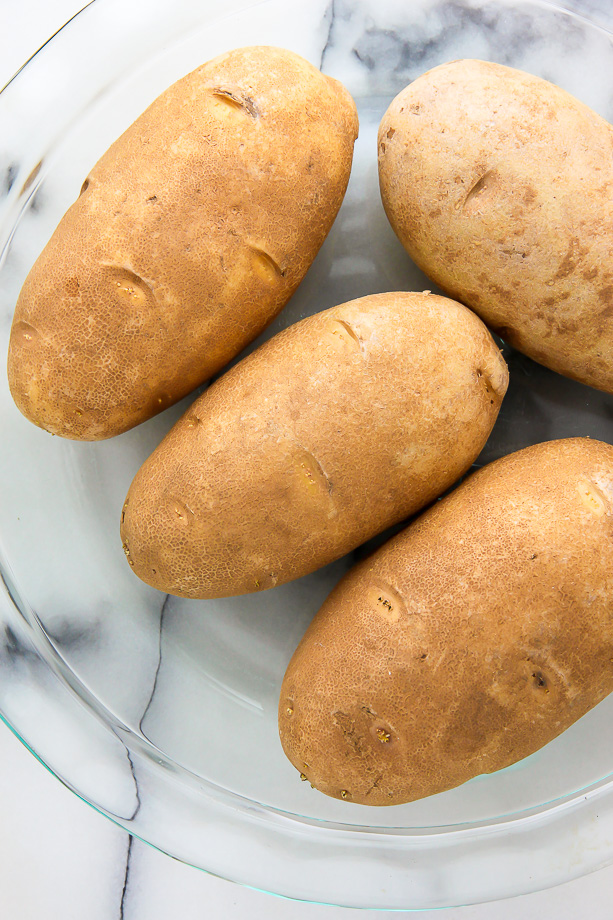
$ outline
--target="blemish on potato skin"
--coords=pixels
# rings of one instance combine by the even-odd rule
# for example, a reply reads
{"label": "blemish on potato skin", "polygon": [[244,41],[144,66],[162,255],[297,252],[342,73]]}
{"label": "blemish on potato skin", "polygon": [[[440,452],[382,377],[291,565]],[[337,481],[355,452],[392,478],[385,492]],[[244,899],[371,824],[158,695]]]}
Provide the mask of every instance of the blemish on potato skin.
{"label": "blemish on potato skin", "polygon": [[335,724],[341,732],[343,742],[357,754],[361,756],[365,747],[365,740],[361,733],[356,726],[355,720],[349,714],[339,710],[333,713],[333,719]]}
{"label": "blemish on potato skin", "polygon": [[457,207],[463,210],[477,198],[487,191],[491,190],[495,183],[496,177],[496,170],[490,169],[485,172],[475,181],[462,201],[458,203]]}
{"label": "blemish on potato skin", "polygon": [[[542,302],[544,306],[551,307],[559,303],[569,299],[571,295],[570,292],[561,292],[554,297],[550,297],[544,298]],[[537,316],[543,320],[548,319],[542,311],[538,311]],[[575,332],[579,325],[575,324]]]}
{"label": "blemish on potato skin", "polygon": [[284,278],[286,273],[286,269],[280,265],[276,259],[269,253],[263,249],[255,246],[250,246],[253,253],[253,265],[256,270],[257,274],[266,280],[271,280],[277,278]]}
{"label": "blemish on potato skin", "polygon": [[541,671],[535,671],[532,675],[535,687],[543,690],[548,693],[549,691],[548,682],[544,675]]}
{"label": "blemish on potato skin", "polygon": [[260,114],[257,106],[253,98],[245,93],[238,87],[225,87],[222,86],[212,89],[212,95],[218,99],[220,103],[225,105],[232,110],[239,111],[241,110],[253,118],[258,118]]}
{"label": "blemish on potato skin", "polygon": [[133,559],[132,559],[130,550],[126,541],[124,541],[122,545],[123,550],[129,565],[133,568],[135,564]]}
{"label": "blemish on potato skin", "polygon": [[613,301],[604,307],[598,314],[600,320],[607,319],[613,316]]}
{"label": "blemish on potato skin", "polygon": [[613,300],[613,284],[610,284],[603,287],[598,290],[598,296],[601,301],[609,301]]}
{"label": "blemish on potato skin", "polygon": [[524,189],[523,198],[524,204],[530,205],[536,200],[537,196],[536,190],[533,187],[529,186]]}
{"label": "blemish on potato skin", "polygon": [[39,332],[30,324],[24,321],[19,321],[14,326],[12,332],[14,337],[21,340],[22,342],[35,344],[39,337]]}
{"label": "blemish on potato skin", "polygon": [[376,734],[378,738],[381,743],[389,743],[391,739],[391,733],[382,728],[376,729]]}
{"label": "blemish on potato skin", "polygon": [[117,299],[124,303],[137,307],[156,304],[156,298],[151,284],[131,269],[125,266],[106,263],[108,281]]}
{"label": "blemish on potato skin", "polygon": [[407,611],[405,603],[403,599],[397,591],[389,585],[383,585],[382,583],[369,586],[367,593],[368,604],[372,611],[385,620],[391,623],[397,622],[402,615],[406,615]]}
{"label": "blemish on potato skin", "polygon": [[78,296],[80,287],[78,279],[75,275],[71,277],[66,280],[64,287],[65,291],[68,296]]}
{"label": "blemish on potato skin", "polygon": [[194,518],[194,514],[186,503],[176,498],[171,498],[168,503],[168,509],[173,520],[183,527],[188,528],[192,523]]}
{"label": "blemish on potato skin", "polygon": [[362,352],[363,348],[362,342],[360,336],[349,322],[341,319],[335,319],[330,326],[331,341],[336,345],[339,351],[346,352]]}
{"label": "blemish on potato skin", "polygon": [[577,237],[572,237],[569,241],[567,250],[553,278],[553,282],[566,278],[575,271],[580,260],[587,254],[589,250],[581,244]]}
{"label": "blemish on potato skin", "polygon": [[609,503],[600,489],[593,483],[586,479],[581,479],[577,485],[577,490],[586,509],[596,516],[601,518],[610,508]]}
{"label": "blemish on potato skin", "polygon": [[328,502],[333,489],[332,483],[319,461],[311,451],[296,442],[289,439],[282,439],[279,443],[285,442],[288,448],[288,468],[298,474],[298,481],[301,492],[305,486],[309,495],[326,494]]}

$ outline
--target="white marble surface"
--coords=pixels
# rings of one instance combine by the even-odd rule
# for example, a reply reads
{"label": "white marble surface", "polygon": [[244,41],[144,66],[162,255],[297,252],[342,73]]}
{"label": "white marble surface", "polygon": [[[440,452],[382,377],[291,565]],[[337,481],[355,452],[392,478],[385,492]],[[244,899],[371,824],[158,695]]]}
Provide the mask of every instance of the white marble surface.
{"label": "white marble surface", "polygon": [[[350,916],[350,910],[287,902],[213,878],[161,855],[102,818],[58,783],[7,730],[0,724],[0,828],[0,917],[30,920],[47,917],[111,920],[115,917],[154,920],[174,916],[187,920],[204,917],[251,918],[294,918],[308,920],[320,916],[337,920]],[[558,888],[506,902],[449,910],[446,915],[453,920],[505,920],[517,917],[564,920],[584,916],[600,920],[610,920],[613,909],[613,867]],[[81,4],[72,0],[24,0],[18,5],[0,0],[3,27],[0,31],[0,86]],[[613,21],[608,0],[575,0],[574,6],[604,21]],[[417,916],[434,917],[435,912],[423,912]]]}

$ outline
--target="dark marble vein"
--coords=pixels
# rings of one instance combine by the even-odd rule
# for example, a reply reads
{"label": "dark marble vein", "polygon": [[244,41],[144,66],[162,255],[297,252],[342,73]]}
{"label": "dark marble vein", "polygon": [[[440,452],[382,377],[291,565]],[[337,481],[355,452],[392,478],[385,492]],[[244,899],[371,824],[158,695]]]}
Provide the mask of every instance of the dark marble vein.
{"label": "dark marble vein", "polygon": [[152,704],[157,687],[162,660],[162,643],[164,618],[171,595],[166,595],[160,611],[158,651],[158,659],[151,692],[147,703],[145,707],[139,723],[139,729],[143,732],[143,724],[145,719]]}
{"label": "dark marble vein", "polygon": [[129,834],[128,841],[127,854],[124,878],[119,910],[119,920],[124,920],[125,916],[124,911],[125,910],[126,896],[128,890],[130,869],[131,867],[131,859],[133,842],[134,838]]}
{"label": "dark marble vein", "polygon": [[[142,731],[144,721],[151,706],[156,691],[162,660],[162,642],[164,618],[171,595],[166,595],[160,611],[158,646],[158,659],[151,692],[139,723],[139,729]],[[142,803],[140,796],[139,786],[133,761],[129,750],[126,746],[126,752],[135,789],[136,804],[134,809],[128,820],[133,821],[137,816],[140,810]]]}
{"label": "dark marble vein", "polygon": [[[142,732],[142,726],[153,700],[156,691],[162,659],[162,639],[164,618],[170,595],[166,595],[160,611],[158,646],[158,658],[151,692],[145,707],[139,723],[139,728]],[[136,804],[132,813],[127,819],[132,822],[137,816],[140,810],[142,804],[139,786],[134,764],[129,748],[126,745],[126,754],[129,764],[134,786],[136,800]]]}
{"label": "dark marble vein", "polygon": [[131,774],[133,779],[135,791],[136,804],[132,813],[128,818],[129,821],[133,821],[139,813],[142,804],[140,796],[140,792],[138,782],[135,771],[134,763],[131,756],[130,752],[126,747],[126,754],[129,762]]}

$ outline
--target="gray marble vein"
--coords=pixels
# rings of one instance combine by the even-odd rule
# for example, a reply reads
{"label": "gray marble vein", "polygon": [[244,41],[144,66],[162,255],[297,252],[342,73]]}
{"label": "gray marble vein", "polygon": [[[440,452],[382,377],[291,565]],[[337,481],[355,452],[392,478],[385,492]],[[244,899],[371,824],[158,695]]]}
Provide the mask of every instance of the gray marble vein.
{"label": "gray marble vein", "polygon": [[2,194],[6,195],[12,189],[18,170],[18,165],[15,163],[11,163],[3,169],[3,181]]}
{"label": "gray marble vein", "polygon": [[72,619],[66,619],[55,623],[52,629],[47,630],[47,635],[58,650],[68,652],[76,650],[81,650],[89,646],[95,646],[99,632],[99,623],[84,623],[76,617]]}
{"label": "gray marble vein", "polygon": [[319,60],[319,69],[324,72],[325,69],[325,62],[326,54],[333,40],[333,32],[335,27],[336,7],[337,0],[331,0],[324,16],[323,22],[327,27],[327,32],[324,45]]}
{"label": "gray marble vein", "polygon": [[8,668],[15,665],[20,662],[27,661],[36,666],[40,665],[40,658],[33,648],[25,645],[17,636],[14,631],[9,625],[5,625],[4,630],[4,640],[0,649],[0,659],[3,668]]}
{"label": "gray marble vein", "polygon": [[[572,78],[573,66],[564,66],[563,62],[580,61],[588,45],[597,47],[599,55],[611,58],[610,43],[605,35],[594,30],[588,33],[582,21],[563,12],[529,3],[491,2],[480,3],[475,0],[440,0],[431,4],[396,6],[392,15],[387,14],[383,5],[371,0],[355,4],[349,0],[334,0],[327,39],[321,58],[326,70],[337,75],[348,72],[347,55],[351,56],[363,69],[362,79],[357,73],[355,78],[361,92],[377,95],[393,95],[420,74],[441,62],[460,57],[479,57],[534,71],[580,95],[585,83],[583,71],[579,83]],[[606,85],[596,104],[599,109],[608,108]]]}

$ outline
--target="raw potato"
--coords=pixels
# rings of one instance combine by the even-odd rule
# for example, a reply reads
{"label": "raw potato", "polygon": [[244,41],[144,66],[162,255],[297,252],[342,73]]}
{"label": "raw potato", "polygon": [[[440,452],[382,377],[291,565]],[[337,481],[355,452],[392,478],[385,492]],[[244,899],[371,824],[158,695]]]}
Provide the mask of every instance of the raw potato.
{"label": "raw potato", "polygon": [[26,280],[17,305],[11,336],[8,371],[11,390],[18,407],[31,421],[53,433],[74,439],[97,440],[121,433],[171,405],[225,365],[275,317],[300,283],[334,221],[347,187],[358,124],[355,106],[345,87],[290,51],[269,47],[251,47],[229,52],[207,63],[166,90],[111,147],[91,171],[75,204],[70,208]]}
{"label": "raw potato", "polygon": [[282,331],[228,372],[197,400],[139,471],[131,487],[122,514],[122,541],[127,558],[137,576],[164,592],[187,597],[217,597],[254,592],[298,578],[330,562],[432,501],[466,471],[483,447],[495,421],[509,380],[506,366],[488,330],[470,310],[452,301],[430,294],[393,293],[368,296],[314,315]]}
{"label": "raw potato", "polygon": [[589,108],[552,83],[513,69],[484,61],[466,60],[438,66],[413,82],[397,96],[382,119],[379,131],[379,172],[382,198],[388,219],[411,257],[445,292],[471,307],[506,341],[535,360],[560,373],[606,391],[613,392],[613,164],[613,128]]}
{"label": "raw potato", "polygon": [[292,764],[325,794],[358,803],[381,806],[407,802],[455,787],[476,775],[496,771],[529,755],[557,736],[613,691],[613,446],[582,438],[540,443],[485,466],[344,578],[316,615],[288,666],[280,695],[279,722],[282,745]]}

